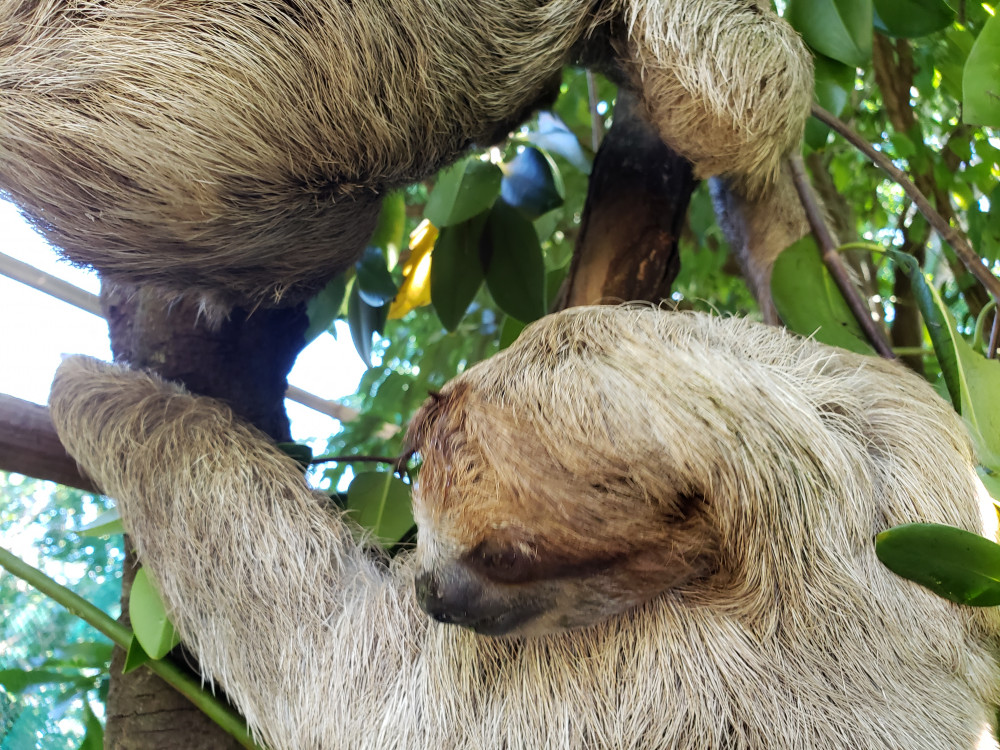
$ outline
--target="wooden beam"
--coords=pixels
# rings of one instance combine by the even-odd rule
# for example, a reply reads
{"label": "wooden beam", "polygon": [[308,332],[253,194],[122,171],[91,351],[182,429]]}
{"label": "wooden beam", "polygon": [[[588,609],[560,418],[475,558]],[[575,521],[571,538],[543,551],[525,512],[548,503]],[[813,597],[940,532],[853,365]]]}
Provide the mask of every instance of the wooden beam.
{"label": "wooden beam", "polygon": [[91,492],[98,492],[92,482],[81,474],[76,463],[66,452],[58,437],[46,407],[0,393],[0,470],[19,473],[28,476],[50,481]]}

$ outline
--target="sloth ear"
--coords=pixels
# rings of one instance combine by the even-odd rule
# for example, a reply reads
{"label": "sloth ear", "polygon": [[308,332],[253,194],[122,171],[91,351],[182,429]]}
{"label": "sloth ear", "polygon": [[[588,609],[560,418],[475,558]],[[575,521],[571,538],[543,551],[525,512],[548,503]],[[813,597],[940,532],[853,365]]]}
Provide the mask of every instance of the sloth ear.
{"label": "sloth ear", "polygon": [[446,386],[446,392],[429,391],[428,397],[411,420],[404,440],[402,457],[407,459],[416,453],[420,452],[438,423],[444,418],[455,413],[457,409],[463,408],[468,389],[464,384],[460,383],[450,387]]}

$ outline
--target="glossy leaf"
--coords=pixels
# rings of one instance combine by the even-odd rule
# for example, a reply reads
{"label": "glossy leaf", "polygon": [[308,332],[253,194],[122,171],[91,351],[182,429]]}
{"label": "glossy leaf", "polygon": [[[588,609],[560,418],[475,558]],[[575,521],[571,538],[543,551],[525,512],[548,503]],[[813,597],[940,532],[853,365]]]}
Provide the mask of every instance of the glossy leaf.
{"label": "glossy leaf", "polygon": [[484,278],[479,252],[481,238],[487,215],[484,213],[460,224],[443,229],[438,237],[431,261],[430,278],[431,299],[438,317],[449,332],[455,330],[475,296]]}
{"label": "glossy leaf", "polygon": [[384,198],[375,230],[371,239],[368,244],[383,249],[389,266],[394,268],[398,261],[406,224],[406,206],[403,191],[396,191],[391,193]]}
{"label": "glossy leaf", "polygon": [[963,77],[963,120],[967,123],[995,127],[1000,126],[1000,17],[992,15],[980,32],[966,61]]}
{"label": "glossy leaf", "polygon": [[373,307],[379,307],[391,301],[396,296],[397,288],[387,267],[385,257],[381,249],[370,245],[365,250],[361,258],[356,265],[356,280],[355,285],[362,299],[369,305]]}
{"label": "glossy leaf", "polygon": [[464,222],[483,212],[493,204],[500,192],[502,176],[500,169],[495,165],[475,157],[468,157],[441,171],[425,207],[425,217],[438,228],[443,228]]}
{"label": "glossy leaf", "polygon": [[589,174],[591,169],[591,163],[580,144],[579,140],[558,116],[551,112],[543,111],[538,114],[537,121],[537,129],[530,131],[525,138],[546,152],[561,156],[584,174]]}
{"label": "glossy leaf", "polygon": [[128,647],[122,670],[122,674],[127,674],[136,669],[146,664],[151,660],[150,656],[146,653],[138,639],[133,635]]}
{"label": "glossy leaf", "polygon": [[873,0],[875,13],[875,29],[892,36],[910,38],[920,37],[944,29],[955,20],[955,11],[943,0]]}
{"label": "glossy leaf", "polygon": [[[849,101],[850,95],[853,90],[856,73],[854,68],[817,54],[814,63],[814,98],[819,105],[833,114],[838,116],[842,114]],[[807,122],[805,136],[806,143],[813,149],[822,147],[826,142],[829,131],[828,127],[815,118],[810,118]]]}
{"label": "glossy leaf", "polygon": [[386,319],[388,306],[382,306],[376,307],[368,304],[361,296],[355,283],[348,297],[348,321],[353,342],[359,355],[367,366],[371,367],[372,335],[381,331]]}
{"label": "glossy leaf", "polygon": [[179,643],[180,639],[167,615],[159,593],[148,576],[145,568],[140,568],[136,574],[129,599],[129,615],[135,636],[146,653],[153,659],[160,659]]}
{"label": "glossy leaf", "polygon": [[389,472],[367,472],[357,474],[351,483],[347,493],[347,509],[353,512],[353,518],[360,525],[371,532],[385,546],[393,545],[406,535],[414,524],[412,514],[409,486]]}
{"label": "glossy leaf", "polygon": [[508,315],[505,317],[500,329],[499,344],[499,349],[502,350],[508,347],[516,340],[527,324]]}
{"label": "glossy leaf", "polygon": [[541,151],[533,147],[525,147],[517,156],[505,165],[500,195],[504,201],[518,209],[529,218],[533,219],[563,204],[562,190],[557,180],[558,169]]}
{"label": "glossy leaf", "polygon": [[935,56],[934,64],[936,69],[940,72],[942,86],[950,96],[957,100],[963,100],[963,79],[965,64],[975,42],[975,36],[966,28],[954,26],[944,33],[944,46],[940,53]]}
{"label": "glossy leaf", "polygon": [[927,283],[913,259],[900,253],[893,253],[893,258],[909,274],[915,298],[923,316],[945,381],[954,406],[966,422],[975,443],[980,461],[994,471],[1000,469],[1000,397],[1000,360],[990,360],[974,350],[957,331],[955,323],[936,290]]}
{"label": "glossy leaf", "polygon": [[872,354],[873,350],[821,258],[814,239],[809,235],[782,252],[775,262],[772,277],[772,295],[779,314],[788,327],[801,335],[812,336],[822,342],[864,354]]}
{"label": "glossy leaf", "polygon": [[311,298],[307,304],[308,327],[304,335],[307,344],[329,329],[334,320],[340,315],[346,295],[347,287],[347,277],[342,272],[332,279],[318,294]]}
{"label": "glossy leaf", "polygon": [[1000,606],[1000,545],[978,535],[957,528],[935,524],[908,524],[887,530],[876,537],[876,552],[880,560],[896,574],[913,581],[954,602],[974,606]]}
{"label": "glossy leaf", "polygon": [[545,270],[543,254],[533,225],[514,208],[499,200],[490,212],[485,232],[487,265],[486,282],[493,299],[502,310],[516,319],[528,322],[538,319],[545,314]]}
{"label": "glossy leaf", "polygon": [[873,9],[871,0],[789,0],[785,17],[802,36],[808,45],[819,53],[850,66],[862,67],[871,59],[873,35],[872,31]]}
{"label": "glossy leaf", "polygon": [[994,503],[1000,505],[1000,474],[981,466],[976,468],[980,479],[983,483],[984,487],[994,500]]}

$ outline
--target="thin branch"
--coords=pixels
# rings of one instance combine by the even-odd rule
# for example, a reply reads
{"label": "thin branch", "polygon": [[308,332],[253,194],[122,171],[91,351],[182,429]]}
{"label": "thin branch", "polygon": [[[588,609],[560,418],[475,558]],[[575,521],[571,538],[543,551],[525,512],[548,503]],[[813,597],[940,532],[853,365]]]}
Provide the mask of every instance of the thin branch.
{"label": "thin branch", "polygon": [[994,308],[994,316],[988,348],[987,355],[989,359],[997,359],[998,342],[1000,344],[1000,304]]}
{"label": "thin branch", "polygon": [[994,299],[1000,300],[1000,279],[993,275],[975,251],[963,233],[948,223],[934,208],[905,172],[894,165],[890,159],[872,147],[868,142],[841,120],[814,103],[812,110],[812,115],[834,130],[862,152],[899,184],[938,233],[954,250],[956,254],[969,271],[980,281]]}
{"label": "thin branch", "polygon": [[880,356],[889,359],[895,359],[894,354],[882,331],[872,318],[871,313],[852,282],[837,246],[826,225],[814,193],[806,175],[802,157],[797,155],[790,159],[790,165],[794,182],[811,228],[821,251],[822,258],[856,319],[867,337]]}
{"label": "thin branch", "polygon": [[399,456],[393,457],[369,455],[333,455],[316,457],[309,461],[310,465],[331,462],[335,462],[352,463],[356,462],[381,463],[393,465],[397,465],[399,461]]}
{"label": "thin branch", "polygon": [[[133,637],[133,631],[111,618],[102,610],[25,562],[4,548],[0,548],[0,568],[21,579],[67,609],[71,613],[89,624],[123,649],[128,650]],[[199,680],[184,671],[168,659],[150,660],[144,663],[147,667],[194,704],[245,748],[261,750],[253,740],[243,718],[209,691]]]}
{"label": "thin branch", "polygon": [[592,149],[596,155],[604,135],[603,121],[597,110],[598,100],[596,81],[594,73],[587,69],[586,76],[591,117],[591,126]]}

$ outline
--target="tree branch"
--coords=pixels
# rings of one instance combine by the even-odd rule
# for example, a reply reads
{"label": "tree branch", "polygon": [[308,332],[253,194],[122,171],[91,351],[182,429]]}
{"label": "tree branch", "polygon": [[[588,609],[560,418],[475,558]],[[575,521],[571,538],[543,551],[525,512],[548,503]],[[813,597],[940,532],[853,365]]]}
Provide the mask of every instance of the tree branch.
{"label": "tree branch", "polygon": [[993,275],[973,249],[964,234],[949,224],[934,208],[926,197],[910,179],[904,171],[895,166],[889,158],[875,149],[864,139],[838,118],[814,103],[811,114],[834,130],[862,152],[899,184],[916,205],[931,225],[952,248],[965,266],[986,288],[994,299],[1000,300],[1000,279]]}
{"label": "tree branch", "polygon": [[881,357],[894,360],[895,356],[881,329],[875,324],[870,311],[851,280],[837,246],[826,225],[820,208],[807,177],[801,156],[796,155],[789,160],[793,179],[809,223],[820,249],[823,260],[851,310],[865,334]]}
{"label": "tree branch", "polygon": [[92,482],[81,474],[75,461],[67,454],[58,437],[46,407],[0,393],[0,470],[19,473],[35,478],[52,481],[89,492],[99,492]]}

